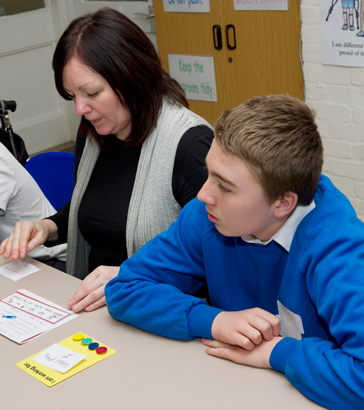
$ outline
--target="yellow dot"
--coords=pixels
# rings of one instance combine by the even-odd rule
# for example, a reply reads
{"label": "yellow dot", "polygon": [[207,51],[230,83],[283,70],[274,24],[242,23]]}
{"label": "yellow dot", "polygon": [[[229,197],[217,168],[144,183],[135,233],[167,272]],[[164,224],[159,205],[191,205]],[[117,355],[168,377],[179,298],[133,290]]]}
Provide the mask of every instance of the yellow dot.
{"label": "yellow dot", "polygon": [[80,341],[84,339],[84,334],[82,333],[78,333],[74,335],[73,338],[74,341]]}

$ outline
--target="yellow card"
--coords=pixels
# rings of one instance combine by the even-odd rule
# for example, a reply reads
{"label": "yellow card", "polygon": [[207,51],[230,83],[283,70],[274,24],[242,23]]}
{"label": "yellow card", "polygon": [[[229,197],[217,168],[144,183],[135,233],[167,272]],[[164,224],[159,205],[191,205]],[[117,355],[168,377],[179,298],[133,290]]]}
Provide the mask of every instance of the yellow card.
{"label": "yellow card", "polygon": [[[57,343],[58,344],[81,354],[86,355],[86,358],[79,363],[64,374],[49,368],[32,360],[35,357],[41,352],[36,353],[27,359],[16,364],[16,366],[23,370],[47,386],[51,387],[72,376],[110,356],[116,353],[116,351],[98,341],[91,338],[83,333],[84,339],[76,341],[73,339],[73,335]],[[92,339],[92,342],[99,343],[99,347],[106,347],[107,349],[106,353],[102,354],[98,354],[95,350],[89,350],[88,346],[82,344],[82,340],[86,339]]]}

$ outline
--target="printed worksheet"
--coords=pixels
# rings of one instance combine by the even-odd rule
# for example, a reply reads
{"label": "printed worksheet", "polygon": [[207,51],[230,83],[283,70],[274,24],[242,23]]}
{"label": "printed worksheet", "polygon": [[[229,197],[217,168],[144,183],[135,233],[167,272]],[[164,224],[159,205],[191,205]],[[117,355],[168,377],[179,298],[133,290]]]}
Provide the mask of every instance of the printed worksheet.
{"label": "printed worksheet", "polygon": [[73,312],[59,306],[24,289],[21,289],[8,296],[0,299],[0,334],[20,344],[24,343],[48,331],[77,317]]}

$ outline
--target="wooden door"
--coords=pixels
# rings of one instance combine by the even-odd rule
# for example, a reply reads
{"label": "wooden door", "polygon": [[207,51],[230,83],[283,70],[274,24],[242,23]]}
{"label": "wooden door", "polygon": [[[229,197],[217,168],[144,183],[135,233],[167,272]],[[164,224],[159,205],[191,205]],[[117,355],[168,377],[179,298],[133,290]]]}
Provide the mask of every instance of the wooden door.
{"label": "wooden door", "polygon": [[[163,0],[153,0],[157,35],[158,49],[164,69],[169,72],[167,54],[205,55],[214,57],[217,95],[218,99],[216,103],[189,100],[190,108],[213,124],[224,109],[232,108],[255,96],[273,93],[289,94],[304,100],[303,82],[299,51],[300,39],[300,14],[298,2],[290,2],[290,11],[233,11],[233,0],[210,0],[210,14],[164,12],[163,5]],[[223,48],[219,51],[214,49],[212,35],[212,26],[217,24],[221,26],[223,36],[222,40]],[[235,28],[236,50],[228,50],[225,27],[232,24]],[[232,29],[229,29],[230,44],[234,45]]]}
{"label": "wooden door", "polygon": [[196,55],[207,56],[213,56],[216,79],[217,102],[207,102],[203,101],[189,100],[190,109],[200,115],[213,125],[223,110],[230,106],[230,94],[226,60],[226,48],[224,45],[222,50],[216,50],[214,47],[212,26],[219,25],[223,28],[224,21],[223,4],[226,0],[216,0],[210,1],[210,13],[186,13],[164,12],[163,4],[163,0],[153,0],[158,48],[159,54],[162,60],[162,64],[164,69],[169,73],[168,60],[168,54]]}
{"label": "wooden door", "polygon": [[[236,106],[252,97],[267,94],[288,94],[304,100],[302,70],[301,70],[299,49],[300,41],[300,17],[299,2],[291,1],[289,11],[233,11],[233,1],[225,1],[225,25],[233,25],[235,29],[236,41],[236,50],[227,50],[227,63],[232,107]],[[229,42],[233,45],[233,28],[229,28]],[[228,61],[229,57],[232,61]]]}

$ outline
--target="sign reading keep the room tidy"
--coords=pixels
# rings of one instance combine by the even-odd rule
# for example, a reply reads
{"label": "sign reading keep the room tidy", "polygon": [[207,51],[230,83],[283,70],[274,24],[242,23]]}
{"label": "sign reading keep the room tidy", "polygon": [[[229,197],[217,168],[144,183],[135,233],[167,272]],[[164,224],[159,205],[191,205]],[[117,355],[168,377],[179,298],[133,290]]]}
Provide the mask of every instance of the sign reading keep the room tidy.
{"label": "sign reading keep the room tidy", "polygon": [[170,75],[179,82],[179,83],[184,90],[188,99],[215,102],[217,101],[216,85],[214,65],[213,57],[185,55],[168,54],[168,58]]}

